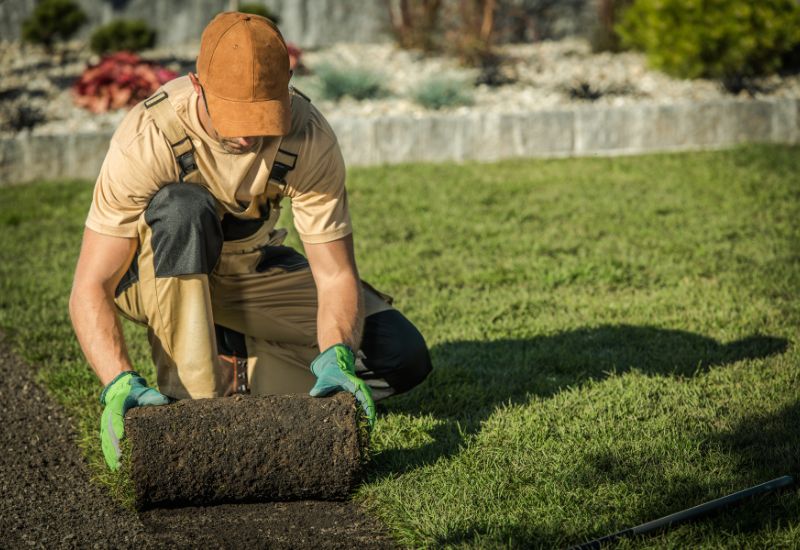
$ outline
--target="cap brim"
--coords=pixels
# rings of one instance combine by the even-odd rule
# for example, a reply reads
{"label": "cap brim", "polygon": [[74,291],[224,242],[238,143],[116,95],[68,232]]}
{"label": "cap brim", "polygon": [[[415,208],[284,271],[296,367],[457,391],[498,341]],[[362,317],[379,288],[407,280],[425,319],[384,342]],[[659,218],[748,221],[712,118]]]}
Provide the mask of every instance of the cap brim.
{"label": "cap brim", "polygon": [[252,102],[227,100],[206,92],[206,97],[209,112],[214,128],[221,137],[278,136],[288,135],[291,127],[291,103],[288,88],[285,96],[279,98]]}

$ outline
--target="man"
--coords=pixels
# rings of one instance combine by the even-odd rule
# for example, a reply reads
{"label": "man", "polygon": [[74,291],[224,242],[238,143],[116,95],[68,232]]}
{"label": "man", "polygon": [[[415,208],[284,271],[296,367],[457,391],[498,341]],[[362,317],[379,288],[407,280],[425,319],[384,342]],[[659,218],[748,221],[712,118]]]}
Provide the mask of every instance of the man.
{"label": "man", "polygon": [[[203,31],[196,73],[174,80],[128,113],[113,137],[94,190],[70,300],[71,320],[87,360],[105,387],[100,398],[105,407],[101,421],[101,440],[105,459],[111,469],[118,468],[125,411],[135,406],[167,404],[174,399],[215,397],[243,391],[259,394],[310,392],[314,397],[347,390],[356,396],[371,425],[374,421],[374,402],[418,385],[431,369],[427,346],[416,328],[389,304],[389,299],[360,281],[355,261],[342,155],[330,126],[305,96],[289,87],[290,72],[286,46],[279,30],[267,19],[253,15],[229,12],[218,15]],[[117,313],[147,326],[158,379],[158,392],[132,369]],[[283,196],[291,197],[295,224],[308,259],[282,244],[287,232],[274,229]]]}

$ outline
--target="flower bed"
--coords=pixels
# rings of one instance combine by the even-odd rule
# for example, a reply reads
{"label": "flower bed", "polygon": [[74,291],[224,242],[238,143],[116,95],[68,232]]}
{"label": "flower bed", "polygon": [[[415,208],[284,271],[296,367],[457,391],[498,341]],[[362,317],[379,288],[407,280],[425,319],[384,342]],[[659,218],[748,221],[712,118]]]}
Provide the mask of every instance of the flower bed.
{"label": "flower bed", "polygon": [[[418,117],[430,112],[411,98],[427,78],[444,75],[461,82],[472,97],[472,104],[442,109],[454,113],[523,112],[550,110],[586,105],[618,106],[639,103],[669,104],[688,101],[705,101],[735,98],[741,99],[800,98],[800,75],[773,76],[754,80],[750,88],[734,96],[713,80],[677,80],[647,68],[643,56],[636,53],[592,53],[587,41],[577,39],[503,46],[504,62],[496,69],[510,83],[503,86],[471,85],[480,75],[476,70],[460,68],[455,60],[443,57],[425,57],[418,53],[399,49],[391,45],[340,44],[323,50],[306,52],[303,58],[311,73],[295,75],[294,83],[310,96],[327,116],[370,117],[389,115],[411,115]],[[23,49],[15,43],[1,43],[0,49],[0,122],[4,133],[15,132],[8,115],[23,106],[40,114],[39,119],[32,124],[35,133],[63,133],[114,129],[123,115],[123,111],[95,115],[75,105],[69,87],[89,62],[97,61],[84,46],[72,45],[67,51],[62,65],[34,48]],[[313,70],[324,63],[341,67],[355,67],[381,75],[388,92],[384,97],[358,101],[346,97],[338,101],[325,100],[319,93],[319,84]],[[181,48],[145,52],[143,56],[181,74],[193,69],[197,48],[190,45]]]}

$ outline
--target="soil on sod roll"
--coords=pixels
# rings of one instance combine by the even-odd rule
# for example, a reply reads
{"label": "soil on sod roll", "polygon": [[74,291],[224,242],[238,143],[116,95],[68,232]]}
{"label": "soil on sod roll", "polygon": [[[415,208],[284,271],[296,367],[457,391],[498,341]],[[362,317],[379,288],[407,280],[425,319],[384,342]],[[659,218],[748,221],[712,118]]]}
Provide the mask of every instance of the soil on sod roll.
{"label": "soil on sod roll", "polygon": [[385,548],[394,546],[384,527],[354,502],[321,502],[317,501],[228,505],[147,511],[139,516],[123,508],[109,497],[104,488],[90,481],[90,473],[75,443],[76,434],[67,415],[33,380],[34,369],[10,352],[0,332],[0,495],[0,548],[30,547],[163,548],[238,548],[250,546],[277,548]]}
{"label": "soil on sod roll", "polygon": [[333,397],[318,399],[306,395],[242,396],[214,399],[184,400],[168,406],[133,408],[126,417],[126,433],[131,443],[131,475],[135,487],[137,507],[143,509],[157,506],[198,505],[233,502],[276,501],[308,499],[325,500],[341,500],[351,493],[360,477],[366,443],[360,435],[358,403],[351,394],[339,393]]}

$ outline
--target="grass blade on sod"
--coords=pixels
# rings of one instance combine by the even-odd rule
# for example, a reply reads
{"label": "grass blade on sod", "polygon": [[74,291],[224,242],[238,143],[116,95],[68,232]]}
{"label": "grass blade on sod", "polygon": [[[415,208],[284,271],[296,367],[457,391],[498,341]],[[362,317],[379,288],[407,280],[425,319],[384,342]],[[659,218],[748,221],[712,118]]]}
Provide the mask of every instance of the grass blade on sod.
{"label": "grass blade on sod", "polygon": [[745,499],[760,495],[792,485],[795,481],[793,477],[787,475],[719,498],[663,517],[646,523],[575,546],[571,550],[592,550],[601,548],[605,544],[612,543],[623,537],[643,535],[663,528],[667,528],[686,521],[691,521],[739,502]]}

